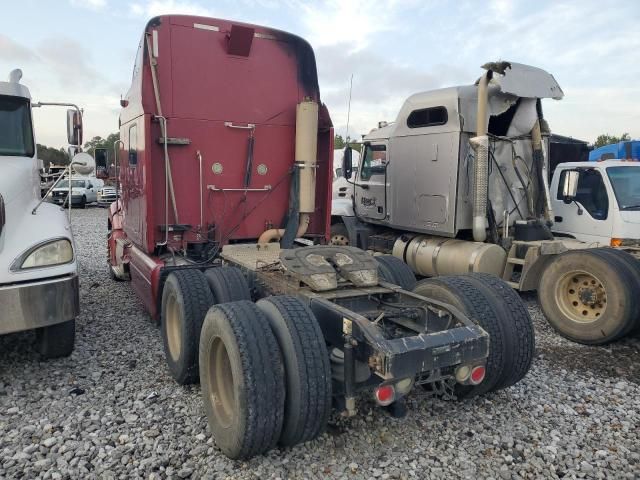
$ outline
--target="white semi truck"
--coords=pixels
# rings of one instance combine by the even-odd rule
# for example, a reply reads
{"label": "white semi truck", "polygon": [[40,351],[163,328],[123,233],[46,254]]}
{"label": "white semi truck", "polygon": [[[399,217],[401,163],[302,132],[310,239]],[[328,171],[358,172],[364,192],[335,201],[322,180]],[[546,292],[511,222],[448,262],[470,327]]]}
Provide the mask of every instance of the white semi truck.
{"label": "white semi truck", "polygon": [[[33,129],[32,108],[46,104],[32,104],[28,88],[20,83],[22,72],[14,69],[10,74],[8,83],[0,81],[0,334],[36,329],[37,349],[44,358],[67,356],[72,352],[75,338],[75,319],[79,312],[79,287],[75,247],[70,224],[65,212],[55,205],[43,202],[40,193],[39,163]],[[82,136],[81,113],[77,107],[67,113],[69,144],[80,145]]]}
{"label": "white semi truck", "polygon": [[[580,188],[585,176],[576,165],[550,188],[547,180],[549,128],[542,112],[542,98],[561,99],[564,94],[553,76],[541,69],[511,62],[496,62],[484,65],[485,72],[475,84],[417,93],[406,100],[395,122],[374,130],[364,137],[363,158],[352,182],[352,208],[332,218],[333,232],[342,233],[348,244],[383,253],[390,253],[406,262],[417,274],[428,277],[471,272],[494,273],[520,291],[538,290],[539,302],[550,324],[562,335],[585,344],[607,343],[625,335],[640,325],[640,263],[624,249],[591,248],[611,243],[552,235],[551,226],[565,222],[566,208],[577,210],[574,200],[583,200]],[[348,180],[352,177],[351,151],[346,149],[342,171]],[[619,215],[629,225],[637,203],[632,201]],[[612,185],[612,192],[619,208],[623,187]],[[614,235],[614,229],[603,231],[603,235]],[[624,237],[638,237],[625,232]]]}

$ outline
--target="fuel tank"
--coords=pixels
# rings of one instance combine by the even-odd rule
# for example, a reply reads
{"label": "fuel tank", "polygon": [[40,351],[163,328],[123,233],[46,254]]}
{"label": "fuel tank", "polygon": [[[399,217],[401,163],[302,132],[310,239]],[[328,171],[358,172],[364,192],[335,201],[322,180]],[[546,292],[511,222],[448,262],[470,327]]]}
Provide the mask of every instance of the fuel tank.
{"label": "fuel tank", "polygon": [[395,241],[392,254],[406,263],[418,274],[430,277],[435,276],[461,274],[473,272],[489,273],[501,276],[505,266],[507,254],[499,245],[431,236],[421,235],[413,236],[404,234]]}

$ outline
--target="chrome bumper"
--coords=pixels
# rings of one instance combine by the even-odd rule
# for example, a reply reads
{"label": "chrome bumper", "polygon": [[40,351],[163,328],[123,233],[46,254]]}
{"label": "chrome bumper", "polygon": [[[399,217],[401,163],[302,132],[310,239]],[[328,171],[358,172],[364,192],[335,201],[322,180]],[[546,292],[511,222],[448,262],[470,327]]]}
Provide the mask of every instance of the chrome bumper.
{"label": "chrome bumper", "polygon": [[0,286],[0,334],[4,334],[19,331],[33,329],[61,323],[75,318],[79,313],[79,286],[78,275],[67,277],[7,286]]}

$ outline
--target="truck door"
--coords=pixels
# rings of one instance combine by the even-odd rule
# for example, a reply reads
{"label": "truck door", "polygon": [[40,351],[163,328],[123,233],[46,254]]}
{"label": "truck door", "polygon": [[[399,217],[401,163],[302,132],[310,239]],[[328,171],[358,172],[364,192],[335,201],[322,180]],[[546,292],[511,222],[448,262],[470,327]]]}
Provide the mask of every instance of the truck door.
{"label": "truck door", "polygon": [[593,168],[580,168],[577,192],[574,202],[568,204],[563,201],[563,190],[564,178],[570,169],[566,169],[559,172],[554,204],[554,232],[566,234],[586,242],[596,242],[609,245],[613,226],[611,207],[612,201],[610,201],[609,192],[600,172]]}
{"label": "truck door", "polygon": [[365,143],[362,160],[359,167],[356,181],[355,194],[355,207],[358,215],[367,219],[378,220],[382,220],[386,218],[387,214],[387,166],[388,162],[387,155],[387,146],[385,141],[380,143]]}

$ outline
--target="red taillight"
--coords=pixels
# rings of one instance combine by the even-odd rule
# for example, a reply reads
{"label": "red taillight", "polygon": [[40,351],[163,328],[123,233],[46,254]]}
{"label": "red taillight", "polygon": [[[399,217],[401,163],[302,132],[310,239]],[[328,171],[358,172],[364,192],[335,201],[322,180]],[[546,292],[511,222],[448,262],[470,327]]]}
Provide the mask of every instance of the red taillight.
{"label": "red taillight", "polygon": [[469,379],[472,384],[477,385],[481,383],[484,380],[485,376],[486,370],[484,366],[477,366],[472,369],[471,374]]}
{"label": "red taillight", "polygon": [[375,394],[376,400],[379,405],[386,406],[391,404],[395,399],[395,388],[391,385],[384,385],[379,387],[375,390]]}

